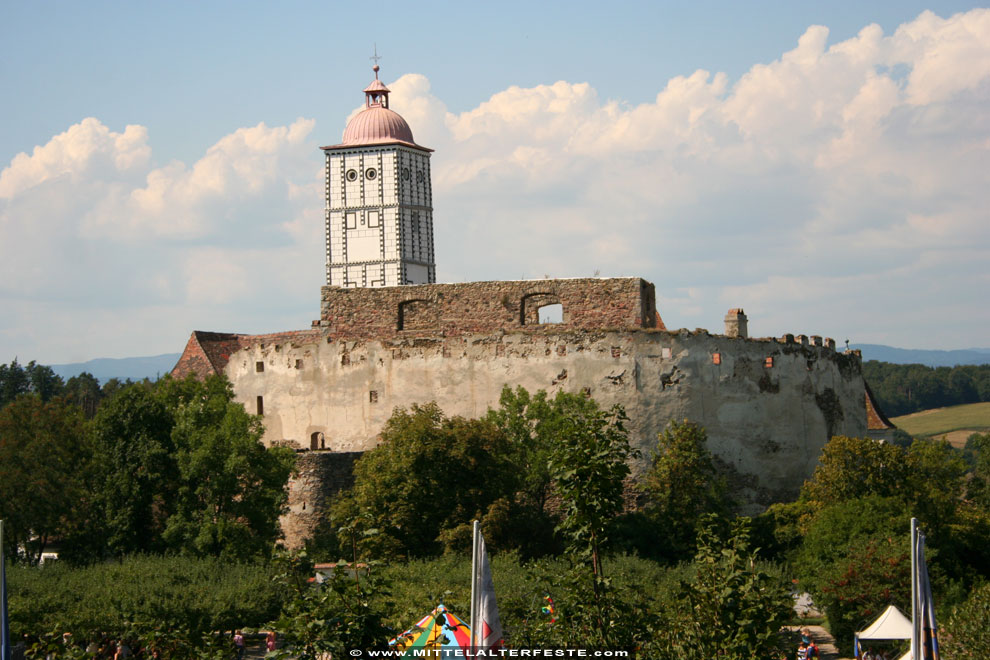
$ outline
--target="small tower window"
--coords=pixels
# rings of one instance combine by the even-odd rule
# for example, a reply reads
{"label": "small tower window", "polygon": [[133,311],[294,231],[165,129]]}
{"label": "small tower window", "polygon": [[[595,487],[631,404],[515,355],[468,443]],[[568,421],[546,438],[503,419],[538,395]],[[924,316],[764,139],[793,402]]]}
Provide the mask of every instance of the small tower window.
{"label": "small tower window", "polygon": [[376,170],[373,168],[368,168],[365,173],[366,178],[369,180],[373,180],[376,178],[377,174]]}
{"label": "small tower window", "polygon": [[409,181],[411,178],[411,173],[409,169],[407,168],[403,168],[401,174],[401,178],[406,181]]}
{"label": "small tower window", "polygon": [[352,182],[357,180],[358,175],[356,170],[351,169],[346,172],[346,179]]}
{"label": "small tower window", "polygon": [[264,414],[264,407],[263,396],[259,395],[256,399],[257,411],[256,415],[263,416]]}
{"label": "small tower window", "polygon": [[257,361],[255,365],[256,373],[260,373],[264,372],[264,362],[262,361]]}

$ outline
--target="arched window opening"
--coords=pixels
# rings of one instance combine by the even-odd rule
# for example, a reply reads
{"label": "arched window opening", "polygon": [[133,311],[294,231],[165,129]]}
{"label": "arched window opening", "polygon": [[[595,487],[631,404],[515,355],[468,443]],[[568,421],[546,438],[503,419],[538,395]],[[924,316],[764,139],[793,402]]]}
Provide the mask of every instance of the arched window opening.
{"label": "arched window opening", "polygon": [[548,292],[530,293],[523,297],[520,306],[520,325],[553,324],[565,323],[566,319],[562,304],[557,294]]}
{"label": "arched window opening", "polygon": [[563,322],[563,306],[559,303],[542,306],[538,308],[538,319],[540,324],[558,324]]}

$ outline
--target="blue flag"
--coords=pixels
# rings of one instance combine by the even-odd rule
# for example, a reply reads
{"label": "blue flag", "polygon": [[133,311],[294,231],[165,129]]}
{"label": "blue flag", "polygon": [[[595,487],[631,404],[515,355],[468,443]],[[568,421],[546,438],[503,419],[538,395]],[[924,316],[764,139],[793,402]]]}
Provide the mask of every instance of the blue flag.
{"label": "blue flag", "polygon": [[12,649],[9,625],[9,621],[7,599],[7,589],[5,569],[5,559],[3,549],[3,521],[0,519],[0,660],[12,660]]}

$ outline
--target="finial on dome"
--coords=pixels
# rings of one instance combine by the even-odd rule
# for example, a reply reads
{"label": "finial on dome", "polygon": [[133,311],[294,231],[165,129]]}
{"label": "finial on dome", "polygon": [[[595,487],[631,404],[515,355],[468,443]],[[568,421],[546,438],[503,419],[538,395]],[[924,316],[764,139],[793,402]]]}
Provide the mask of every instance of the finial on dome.
{"label": "finial on dome", "polygon": [[369,59],[374,60],[373,70],[375,74],[376,80],[378,79],[378,73],[380,69],[378,62],[381,58],[377,53],[377,45],[375,42],[374,47],[374,54]]}

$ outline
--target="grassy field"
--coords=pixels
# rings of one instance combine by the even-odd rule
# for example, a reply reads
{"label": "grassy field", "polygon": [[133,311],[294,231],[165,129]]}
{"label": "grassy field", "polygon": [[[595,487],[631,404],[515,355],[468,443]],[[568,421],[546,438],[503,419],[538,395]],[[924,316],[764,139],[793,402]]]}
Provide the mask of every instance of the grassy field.
{"label": "grassy field", "polygon": [[990,431],[990,402],[986,402],[927,410],[890,419],[895,425],[916,437],[945,437],[955,446],[963,446],[971,433],[984,433]]}

